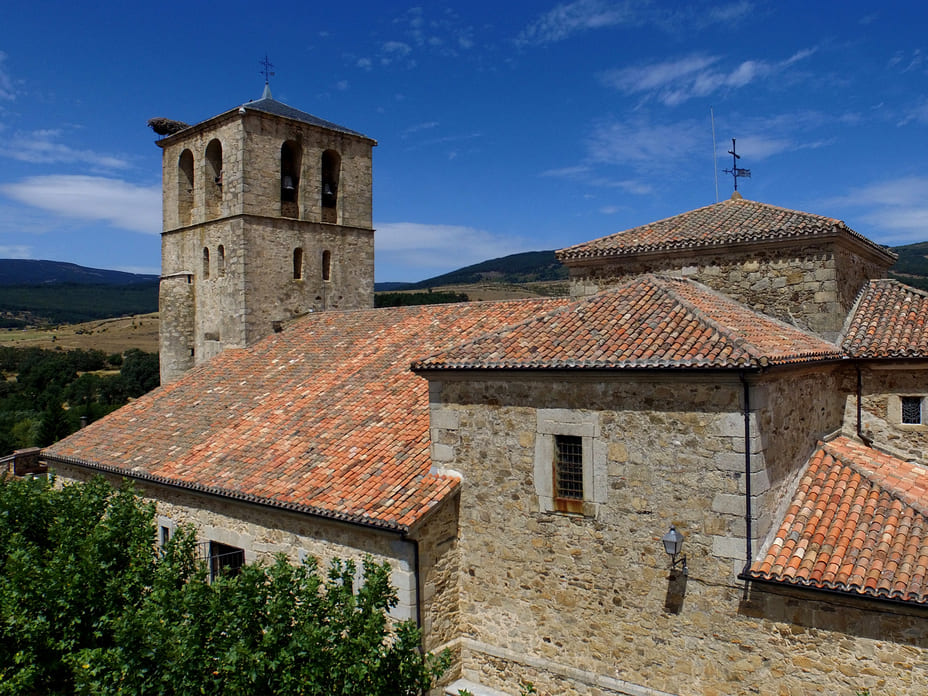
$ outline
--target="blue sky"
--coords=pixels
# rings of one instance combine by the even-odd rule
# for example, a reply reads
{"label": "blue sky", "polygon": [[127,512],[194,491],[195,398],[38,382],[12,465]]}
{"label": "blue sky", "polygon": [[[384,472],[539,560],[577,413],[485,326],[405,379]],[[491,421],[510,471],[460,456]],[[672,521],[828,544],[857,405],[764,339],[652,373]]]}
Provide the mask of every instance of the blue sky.
{"label": "blue sky", "polygon": [[[103,268],[158,273],[160,261],[160,152],[145,121],[160,116],[196,123],[261,95],[260,61],[266,53],[275,66],[270,88],[280,101],[374,137],[374,210],[377,281],[418,280],[482,260],[520,251],[562,247],[716,202],[715,172],[731,166],[731,137],[753,177],[738,182],[744,197],[835,217],[880,243],[895,245],[928,240],[928,4],[920,2],[661,2],[596,0],[515,2],[206,3],[38,2],[4,4],[0,26],[0,258],[50,259]],[[718,171],[718,197],[731,196],[732,180]],[[714,111],[717,158],[714,162],[710,108]]]}

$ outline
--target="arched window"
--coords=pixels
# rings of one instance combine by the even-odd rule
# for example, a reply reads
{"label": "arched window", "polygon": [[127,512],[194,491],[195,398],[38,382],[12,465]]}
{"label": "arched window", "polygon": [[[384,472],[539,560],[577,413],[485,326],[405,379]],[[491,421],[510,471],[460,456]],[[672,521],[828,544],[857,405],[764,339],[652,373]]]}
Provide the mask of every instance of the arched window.
{"label": "arched window", "polygon": [[303,249],[299,247],[294,249],[293,254],[293,279],[299,280],[303,278]]}
{"label": "arched window", "polygon": [[190,225],[192,212],[194,195],[194,161],[193,154],[189,149],[185,149],[180,156],[178,164],[178,187],[177,196],[179,225]]}
{"label": "arched window", "polygon": [[302,151],[301,145],[297,141],[287,140],[281,147],[280,187],[281,215],[285,217],[299,217],[299,199],[300,175]]}
{"label": "arched window", "polygon": [[322,279],[329,282],[331,273],[331,252],[328,250],[324,250],[322,254]]}
{"label": "arched window", "polygon": [[203,247],[203,270],[202,275],[204,280],[209,279],[210,275],[210,253],[208,247]]}
{"label": "arched window", "polygon": [[337,223],[337,203],[341,158],[337,151],[327,150],[322,153],[321,172],[321,192],[322,222]]}
{"label": "arched window", "polygon": [[217,259],[217,273],[218,277],[225,277],[225,251],[223,245],[219,245],[217,251],[218,256]]}
{"label": "arched window", "polygon": [[206,149],[206,177],[205,181],[206,197],[205,195],[207,213],[209,217],[215,217],[219,215],[222,196],[223,171],[222,150],[221,142],[217,139],[212,139]]}

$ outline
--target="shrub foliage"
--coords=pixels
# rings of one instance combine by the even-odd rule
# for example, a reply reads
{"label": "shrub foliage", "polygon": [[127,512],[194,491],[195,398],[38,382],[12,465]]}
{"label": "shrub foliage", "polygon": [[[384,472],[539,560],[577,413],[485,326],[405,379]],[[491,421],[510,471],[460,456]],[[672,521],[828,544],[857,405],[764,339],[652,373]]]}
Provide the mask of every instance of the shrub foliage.
{"label": "shrub foliage", "polygon": [[449,658],[420,652],[418,630],[409,622],[391,624],[386,612],[398,601],[389,581],[389,565],[363,562],[363,583],[355,590],[356,567],[350,561],[337,561],[323,574],[314,561],[293,567],[282,555],[270,566],[247,564],[238,575],[210,580],[204,563],[198,560],[195,533],[182,527],[164,547],[155,546],[154,507],[138,499],[129,484],[115,491],[102,479],[57,488],[46,480],[0,479],[0,696],[26,694],[186,694],[227,695],[261,694],[370,696],[421,693],[445,670]]}

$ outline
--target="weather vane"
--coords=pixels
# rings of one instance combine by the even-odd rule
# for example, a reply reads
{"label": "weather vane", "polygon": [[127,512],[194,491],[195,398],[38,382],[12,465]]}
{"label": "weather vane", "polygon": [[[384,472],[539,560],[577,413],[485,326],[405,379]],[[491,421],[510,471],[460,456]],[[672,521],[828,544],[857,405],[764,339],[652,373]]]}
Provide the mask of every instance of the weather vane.
{"label": "weather vane", "polygon": [[723,170],[723,173],[730,174],[733,176],[734,182],[734,189],[737,193],[738,187],[738,177],[751,178],[751,170],[737,167],[737,162],[740,158],[740,155],[736,154],[736,149],[735,145],[736,139],[732,137],[732,150],[727,151],[733,156],[733,164],[732,168]]}
{"label": "weather vane", "polygon": [[260,73],[264,75],[266,84],[270,83],[269,82],[269,77],[276,74],[271,70],[274,66],[269,60],[266,53],[263,61],[259,61],[259,65],[263,65],[263,69]]}

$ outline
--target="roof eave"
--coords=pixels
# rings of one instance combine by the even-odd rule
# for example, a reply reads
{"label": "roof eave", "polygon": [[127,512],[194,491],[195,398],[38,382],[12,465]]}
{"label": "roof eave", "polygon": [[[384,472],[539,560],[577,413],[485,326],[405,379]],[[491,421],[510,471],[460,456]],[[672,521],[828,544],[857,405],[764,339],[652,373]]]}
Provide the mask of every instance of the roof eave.
{"label": "roof eave", "polygon": [[127,470],[121,467],[93,462],[79,458],[48,453],[43,450],[40,455],[46,462],[59,463],[164,486],[258,506],[313,516],[329,520],[406,536],[411,526],[349,513],[341,513],[299,503],[289,503],[272,499],[184,481],[138,471]]}
{"label": "roof eave", "polygon": [[874,601],[902,606],[928,610],[928,596],[921,600],[911,600],[874,593],[830,588],[808,583],[766,578],[756,571],[744,570],[737,576],[739,580],[761,584],[784,589],[792,589],[805,592],[825,594],[868,601]]}

